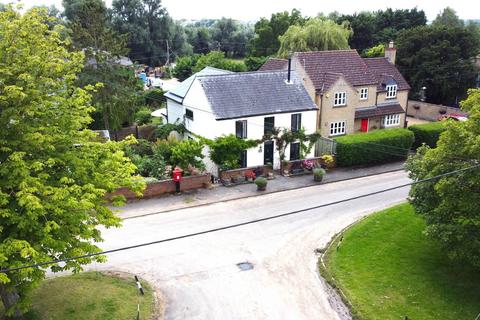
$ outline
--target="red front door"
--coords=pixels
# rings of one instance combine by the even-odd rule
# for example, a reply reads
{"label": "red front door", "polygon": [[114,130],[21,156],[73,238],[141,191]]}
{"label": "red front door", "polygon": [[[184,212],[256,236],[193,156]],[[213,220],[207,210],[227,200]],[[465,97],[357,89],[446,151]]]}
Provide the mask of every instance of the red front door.
{"label": "red front door", "polygon": [[369,123],[369,119],[361,119],[361,132],[368,132]]}

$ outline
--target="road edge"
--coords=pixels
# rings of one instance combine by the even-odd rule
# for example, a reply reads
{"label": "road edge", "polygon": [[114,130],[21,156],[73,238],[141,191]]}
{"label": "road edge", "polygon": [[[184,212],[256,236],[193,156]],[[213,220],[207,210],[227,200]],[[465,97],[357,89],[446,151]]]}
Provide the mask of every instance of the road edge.
{"label": "road edge", "polygon": [[238,200],[243,199],[253,198],[269,194],[273,194],[295,190],[301,190],[309,188],[317,187],[321,185],[325,185],[333,183],[346,181],[364,178],[378,175],[396,172],[401,171],[405,171],[405,168],[389,170],[379,173],[373,173],[361,176],[354,177],[335,180],[325,182],[317,184],[309,185],[300,187],[296,187],[279,190],[272,191],[268,191],[252,195],[245,196],[241,196],[223,200],[211,202],[192,205],[187,206],[183,207],[164,210],[148,213],[121,218],[123,220],[129,220],[144,217],[165,213],[173,212],[182,210],[186,209],[202,207],[208,206],[220,203],[225,203]]}

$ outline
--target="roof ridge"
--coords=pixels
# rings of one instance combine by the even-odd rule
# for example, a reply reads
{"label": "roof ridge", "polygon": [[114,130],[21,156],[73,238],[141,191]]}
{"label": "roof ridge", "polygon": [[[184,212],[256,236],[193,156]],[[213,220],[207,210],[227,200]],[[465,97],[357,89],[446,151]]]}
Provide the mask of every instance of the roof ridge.
{"label": "roof ridge", "polygon": [[367,57],[362,59],[366,60],[387,60],[387,58],[385,57]]}
{"label": "roof ridge", "polygon": [[[289,71],[285,70],[267,70],[263,71],[252,71],[240,72],[236,72],[221,74],[203,75],[199,75],[195,76],[198,78],[211,77],[232,76],[246,75],[253,74],[266,74],[271,73],[269,74],[282,73],[286,73]],[[296,71],[292,70],[290,71],[294,72]]]}
{"label": "roof ridge", "polygon": [[308,51],[294,52],[294,54],[303,54],[320,53],[325,53],[342,52],[356,52],[358,55],[358,51],[355,49],[339,49],[337,50],[324,50]]}
{"label": "roof ridge", "polygon": [[270,57],[266,60],[275,60],[284,61],[288,61],[288,59],[280,58]]}

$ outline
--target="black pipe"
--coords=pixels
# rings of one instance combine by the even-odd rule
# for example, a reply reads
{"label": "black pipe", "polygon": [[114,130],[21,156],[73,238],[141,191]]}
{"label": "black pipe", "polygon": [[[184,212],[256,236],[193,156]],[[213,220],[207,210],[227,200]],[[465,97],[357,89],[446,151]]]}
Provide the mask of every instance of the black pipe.
{"label": "black pipe", "polygon": [[289,58],[288,61],[288,71],[287,78],[287,82],[290,83],[291,77],[291,58]]}

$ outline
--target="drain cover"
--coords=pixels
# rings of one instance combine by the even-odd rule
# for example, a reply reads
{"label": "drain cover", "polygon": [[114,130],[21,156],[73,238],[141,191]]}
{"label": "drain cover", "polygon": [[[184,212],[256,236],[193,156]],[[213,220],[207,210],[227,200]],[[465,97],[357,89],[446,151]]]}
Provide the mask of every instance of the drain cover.
{"label": "drain cover", "polygon": [[240,262],[242,263],[237,263],[237,266],[240,270],[245,271],[252,270],[254,267],[252,263],[248,262]]}

